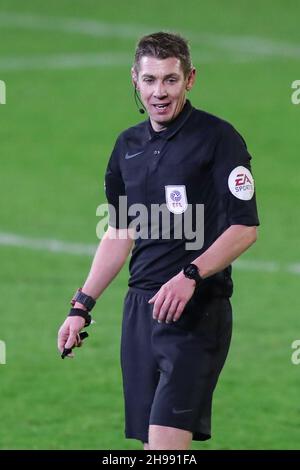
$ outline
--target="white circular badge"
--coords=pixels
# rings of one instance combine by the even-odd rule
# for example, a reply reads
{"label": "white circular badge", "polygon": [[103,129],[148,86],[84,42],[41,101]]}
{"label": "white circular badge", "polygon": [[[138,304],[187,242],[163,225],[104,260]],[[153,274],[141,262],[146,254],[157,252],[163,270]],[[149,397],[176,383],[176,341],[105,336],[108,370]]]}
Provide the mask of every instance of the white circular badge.
{"label": "white circular badge", "polygon": [[254,181],[250,171],[246,168],[242,166],[239,166],[233,169],[229,176],[228,181],[228,186],[232,194],[239,199],[244,200],[249,200],[253,197],[254,191]]}

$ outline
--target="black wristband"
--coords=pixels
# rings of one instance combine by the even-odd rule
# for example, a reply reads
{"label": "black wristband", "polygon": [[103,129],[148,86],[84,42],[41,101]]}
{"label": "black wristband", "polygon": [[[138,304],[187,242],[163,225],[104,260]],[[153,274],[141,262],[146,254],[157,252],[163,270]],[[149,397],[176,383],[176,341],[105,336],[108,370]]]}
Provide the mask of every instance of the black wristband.
{"label": "black wristband", "polygon": [[96,303],[95,299],[88,295],[83,292],[81,288],[79,288],[74,295],[70,303],[74,308],[74,306],[76,302],[80,303],[89,311],[91,311],[95,305]]}
{"label": "black wristband", "polygon": [[92,318],[90,314],[86,311],[82,309],[78,308],[71,308],[69,313],[68,316],[80,316],[85,319],[85,327],[90,325]]}

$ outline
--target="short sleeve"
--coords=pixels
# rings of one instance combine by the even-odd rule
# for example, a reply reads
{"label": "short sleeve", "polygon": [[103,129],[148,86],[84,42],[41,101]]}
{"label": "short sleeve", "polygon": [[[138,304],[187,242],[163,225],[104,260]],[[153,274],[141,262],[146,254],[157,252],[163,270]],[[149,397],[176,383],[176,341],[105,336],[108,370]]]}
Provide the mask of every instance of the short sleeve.
{"label": "short sleeve", "polygon": [[248,153],[246,143],[239,133],[228,123],[223,123],[218,142],[216,146],[213,164],[213,177],[216,190],[222,201],[228,225],[237,225],[255,226],[259,225],[259,220],[257,210],[255,188],[251,168],[251,155]]}
{"label": "short sleeve", "polygon": [[119,229],[128,227],[129,223],[127,207],[127,201],[125,187],[120,168],[119,162],[121,151],[121,143],[119,137],[115,145],[108,163],[105,175],[105,192],[108,204],[109,204],[109,225],[115,228]]}

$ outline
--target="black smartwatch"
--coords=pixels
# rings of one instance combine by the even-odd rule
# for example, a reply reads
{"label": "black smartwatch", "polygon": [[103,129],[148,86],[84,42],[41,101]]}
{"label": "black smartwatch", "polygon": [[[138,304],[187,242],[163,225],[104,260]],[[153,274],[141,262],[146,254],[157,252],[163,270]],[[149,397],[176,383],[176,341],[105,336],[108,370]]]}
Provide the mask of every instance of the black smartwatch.
{"label": "black smartwatch", "polygon": [[195,280],[196,284],[196,286],[198,286],[203,282],[203,278],[200,276],[198,268],[196,265],[191,263],[191,264],[186,265],[183,269],[183,273],[186,278]]}
{"label": "black smartwatch", "polygon": [[81,288],[79,288],[76,292],[70,303],[73,307],[77,301],[78,302],[85,306],[88,311],[91,311],[94,306],[95,306],[96,302],[92,297],[84,293],[83,293]]}

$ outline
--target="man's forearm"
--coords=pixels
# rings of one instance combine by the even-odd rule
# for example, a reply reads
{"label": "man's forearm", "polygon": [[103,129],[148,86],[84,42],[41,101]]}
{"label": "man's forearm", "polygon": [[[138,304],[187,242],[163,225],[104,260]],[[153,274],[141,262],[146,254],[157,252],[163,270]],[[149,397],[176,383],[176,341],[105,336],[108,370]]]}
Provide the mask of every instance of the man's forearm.
{"label": "man's forearm", "polygon": [[[117,231],[113,228],[109,227],[98,247],[88,276],[82,288],[84,293],[96,299],[97,299],[118,273],[126,261],[133,244],[133,240],[131,239],[127,230]],[[115,238],[117,232],[120,236],[121,231],[124,238]],[[75,305],[75,307],[80,305]]]}
{"label": "man's forearm", "polygon": [[211,276],[216,273],[221,271],[229,265],[255,242],[257,237],[257,231],[256,227],[249,227],[241,225],[232,225],[201,255],[192,262],[198,266],[201,277],[205,278]]}

